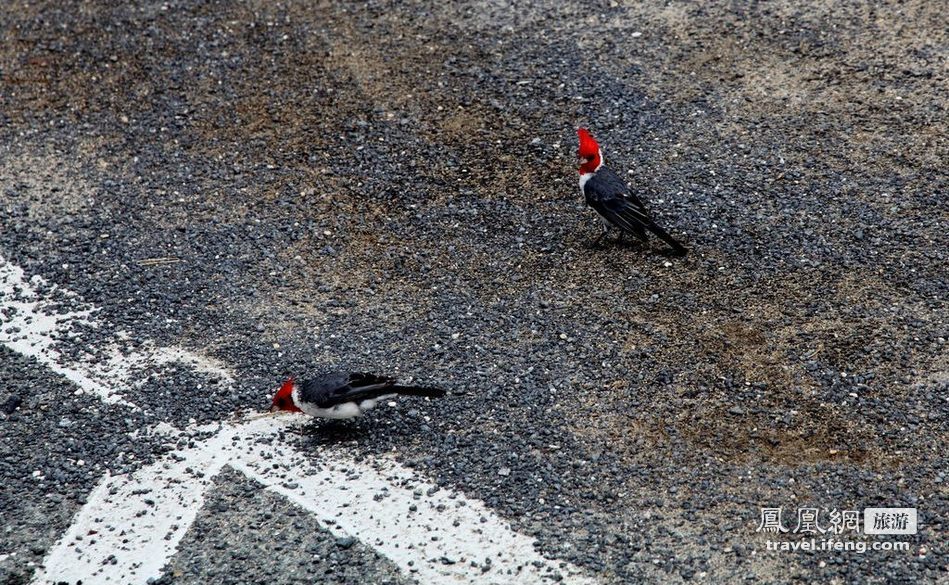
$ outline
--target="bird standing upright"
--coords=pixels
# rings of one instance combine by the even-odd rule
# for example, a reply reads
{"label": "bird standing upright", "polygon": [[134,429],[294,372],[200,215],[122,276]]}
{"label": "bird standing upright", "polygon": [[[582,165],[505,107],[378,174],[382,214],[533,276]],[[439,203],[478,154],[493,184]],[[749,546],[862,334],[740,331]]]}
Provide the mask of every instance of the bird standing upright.
{"label": "bird standing upright", "polygon": [[579,140],[578,157],[580,178],[579,183],[581,192],[584,196],[587,204],[595,210],[604,221],[604,232],[597,238],[597,242],[607,234],[611,225],[620,229],[621,233],[628,233],[640,240],[646,241],[646,230],[651,231],[671,247],[674,254],[678,256],[686,256],[687,249],[653,221],[648,215],[646,207],[630,190],[622,179],[615,173],[603,165],[603,157],[601,149],[588,130],[581,128],[577,130]]}
{"label": "bird standing upright", "polygon": [[271,412],[281,411],[302,412],[311,416],[321,418],[340,419],[353,418],[376,406],[379,400],[386,400],[400,394],[427,397],[440,397],[446,394],[445,390],[434,388],[398,385],[393,377],[364,373],[331,372],[297,383],[294,378],[290,378],[283,383],[272,399]]}

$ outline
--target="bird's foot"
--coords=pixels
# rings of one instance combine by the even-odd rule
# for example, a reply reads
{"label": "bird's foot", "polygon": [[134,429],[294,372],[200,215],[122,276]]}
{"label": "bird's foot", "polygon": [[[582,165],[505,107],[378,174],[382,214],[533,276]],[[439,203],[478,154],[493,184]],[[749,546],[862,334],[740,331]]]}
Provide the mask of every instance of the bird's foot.
{"label": "bird's foot", "polygon": [[602,250],[606,248],[605,243],[602,238],[597,238],[586,245],[587,248],[593,250]]}
{"label": "bird's foot", "polygon": [[604,248],[604,241],[605,237],[609,234],[609,230],[607,228],[599,234],[589,245],[588,243],[588,248],[593,249],[599,250]]}

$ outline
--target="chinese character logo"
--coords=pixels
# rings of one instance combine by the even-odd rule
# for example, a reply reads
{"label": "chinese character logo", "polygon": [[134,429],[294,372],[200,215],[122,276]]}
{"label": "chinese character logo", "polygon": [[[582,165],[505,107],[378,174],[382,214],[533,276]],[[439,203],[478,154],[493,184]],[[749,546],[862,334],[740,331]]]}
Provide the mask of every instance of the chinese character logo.
{"label": "chinese character logo", "polygon": [[864,533],[869,534],[917,534],[917,510],[913,508],[866,508],[864,512]]}
{"label": "chinese character logo", "polygon": [[859,532],[859,510],[849,510],[839,511],[835,508],[829,514],[830,522],[828,530],[834,534],[840,534],[845,531],[854,531]]}
{"label": "chinese character logo", "polygon": [[907,527],[909,514],[902,512],[894,512],[892,513],[878,513],[873,515],[873,529],[881,531],[886,530],[893,530],[904,531]]}
{"label": "chinese character logo", "polygon": [[[760,521],[756,531],[775,534],[786,533],[819,535],[827,533],[837,535],[848,531],[860,533],[860,510],[839,510],[835,508],[828,513],[826,509],[805,507],[797,508],[797,524],[793,531],[784,526],[782,519],[783,507],[762,507],[760,511]],[[907,535],[918,534],[918,517],[916,508],[866,508],[863,512],[863,533],[868,534],[895,535],[900,534]],[[825,515],[824,519],[825,525],[820,526],[820,517],[822,510]]]}
{"label": "chinese character logo", "polygon": [[819,508],[798,508],[798,521],[797,526],[794,530],[794,533],[809,533],[814,534],[823,533],[826,531],[818,526],[818,522]]}
{"label": "chinese character logo", "polygon": [[782,507],[775,508],[761,508],[761,516],[760,523],[756,531],[758,532],[783,533],[788,532],[788,529],[783,526],[781,517],[782,515]]}

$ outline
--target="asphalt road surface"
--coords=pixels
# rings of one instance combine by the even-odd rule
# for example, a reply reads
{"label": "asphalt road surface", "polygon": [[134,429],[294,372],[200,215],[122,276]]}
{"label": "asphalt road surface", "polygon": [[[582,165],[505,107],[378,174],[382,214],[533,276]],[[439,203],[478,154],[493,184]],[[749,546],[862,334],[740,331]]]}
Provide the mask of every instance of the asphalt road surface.
{"label": "asphalt road surface", "polygon": [[[0,582],[321,583],[946,582],[949,577],[949,448],[949,267],[948,13],[936,2],[866,3],[504,2],[144,2],[129,8],[98,0],[66,3],[10,0],[0,16]],[[314,373],[327,366],[386,372],[451,390],[440,400],[402,399],[347,424],[254,416],[286,375]],[[667,258],[658,243],[589,245],[601,229],[578,195],[573,156],[577,125],[591,127],[611,167],[629,180],[662,225],[692,250],[686,259]],[[919,514],[916,534],[870,536],[863,525],[835,532],[835,512],[912,507]],[[764,508],[782,510],[782,532],[772,533]],[[820,549],[827,540],[867,546],[866,551]],[[818,532],[800,512],[817,509]]]}

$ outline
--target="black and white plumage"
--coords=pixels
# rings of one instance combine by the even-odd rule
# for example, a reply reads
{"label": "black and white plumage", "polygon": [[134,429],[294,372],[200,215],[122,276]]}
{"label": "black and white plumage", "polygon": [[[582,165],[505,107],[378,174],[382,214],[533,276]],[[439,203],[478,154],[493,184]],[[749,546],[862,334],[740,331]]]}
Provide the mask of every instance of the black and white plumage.
{"label": "black and white plumage", "polygon": [[688,250],[651,219],[645,206],[637,196],[633,194],[622,178],[603,164],[602,151],[589,132],[582,128],[577,131],[581,142],[577,153],[580,160],[580,189],[587,204],[597,212],[605,224],[605,230],[600,239],[606,234],[610,226],[620,229],[622,233],[627,233],[642,241],[647,241],[647,230],[653,233],[671,247],[675,255],[685,256]]}
{"label": "black and white plumage", "polygon": [[390,399],[398,395],[408,395],[434,398],[444,396],[447,392],[437,388],[399,385],[395,378],[366,373],[329,372],[313,378],[297,382],[292,378],[284,382],[273,398],[271,411],[283,410],[304,413],[314,417],[336,419],[352,418],[360,415],[374,407],[381,401]]}

